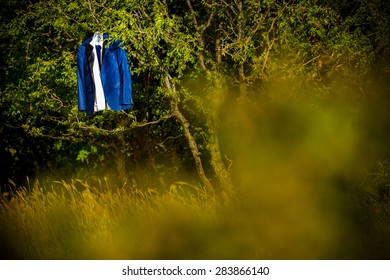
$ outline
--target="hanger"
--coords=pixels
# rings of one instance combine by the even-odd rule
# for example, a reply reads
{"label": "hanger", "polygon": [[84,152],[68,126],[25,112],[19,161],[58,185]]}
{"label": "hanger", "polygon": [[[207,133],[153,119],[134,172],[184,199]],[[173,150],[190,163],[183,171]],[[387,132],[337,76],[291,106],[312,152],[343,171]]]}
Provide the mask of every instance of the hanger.
{"label": "hanger", "polygon": [[97,44],[101,44],[103,40],[103,33],[99,31],[96,31],[93,36],[92,41],[93,42],[95,42]]}

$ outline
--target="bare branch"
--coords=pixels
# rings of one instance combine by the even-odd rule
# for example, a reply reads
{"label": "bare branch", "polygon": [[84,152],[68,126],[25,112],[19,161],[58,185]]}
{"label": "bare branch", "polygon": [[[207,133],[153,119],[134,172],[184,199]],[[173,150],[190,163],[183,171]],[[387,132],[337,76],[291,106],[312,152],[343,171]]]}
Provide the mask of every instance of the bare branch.
{"label": "bare branch", "polygon": [[200,66],[203,71],[208,72],[208,70],[205,64],[204,58],[203,51],[205,48],[205,43],[202,36],[204,32],[209,26],[210,25],[214,15],[213,11],[210,15],[206,24],[205,25],[201,27],[198,22],[196,17],[196,13],[190,1],[191,0],[186,0],[187,5],[192,16],[192,20],[195,30],[197,41],[200,48],[199,52],[198,50],[197,58]]}
{"label": "bare branch", "polygon": [[142,123],[138,123],[130,125],[130,127],[126,128],[106,129],[90,126],[79,125],[78,127],[81,129],[86,130],[98,132],[108,135],[111,134],[117,134],[115,133],[130,131],[134,129],[148,126],[152,125],[157,124],[165,120],[172,118],[174,115],[172,112],[171,114],[165,115],[154,121],[146,122]]}
{"label": "bare branch", "polygon": [[94,19],[99,27],[100,28],[102,28],[102,24],[101,23],[97,17],[95,13],[95,10],[91,1],[92,0],[86,0],[87,3],[91,14]]}
{"label": "bare branch", "polygon": [[134,125],[131,126],[131,129],[126,129],[129,130],[130,130],[134,128],[146,127],[147,126],[160,123],[160,122],[171,118],[175,115],[172,113],[171,114],[160,117],[158,120],[142,123]]}
{"label": "bare branch", "polygon": [[203,27],[201,32],[203,33],[210,25],[212,20],[214,16],[214,12],[211,12],[211,13],[207,21],[207,22]]}
{"label": "bare branch", "polygon": [[264,72],[267,63],[269,58],[270,53],[275,43],[276,39],[277,38],[272,38],[272,40],[270,40],[270,35],[271,33],[274,29],[277,18],[278,20],[282,15],[282,14],[287,7],[290,3],[291,1],[287,2],[286,2],[283,7],[279,12],[277,16],[273,19],[270,27],[268,31],[267,32],[267,49],[263,63],[262,68],[262,72]]}
{"label": "bare branch", "polygon": [[317,56],[309,60],[302,65],[303,67],[320,58],[321,56],[322,55],[317,55]]}
{"label": "bare branch", "polygon": [[199,33],[199,26],[197,21],[196,14],[190,1],[191,0],[186,0],[187,5],[190,11],[192,16],[192,20],[194,25],[194,27],[197,33]]}
{"label": "bare branch", "polygon": [[262,71],[263,73],[265,69],[269,58],[269,56],[275,42],[275,39],[273,39],[270,44],[268,41],[267,44],[268,45],[267,49],[263,63],[262,67]]}

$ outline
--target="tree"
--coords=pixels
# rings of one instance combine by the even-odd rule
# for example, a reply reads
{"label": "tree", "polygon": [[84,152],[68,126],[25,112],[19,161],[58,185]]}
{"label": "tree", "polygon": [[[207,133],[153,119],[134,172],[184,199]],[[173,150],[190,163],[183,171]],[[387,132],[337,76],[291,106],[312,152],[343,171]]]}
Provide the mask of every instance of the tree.
{"label": "tree", "polygon": [[[373,62],[384,55],[388,57],[387,31],[389,26],[383,15],[388,7],[382,10],[380,1],[323,1],[309,0],[283,1],[274,0],[258,1],[252,0],[192,1],[150,0],[136,1],[55,0],[49,1],[8,1],[1,18],[2,49],[8,51],[2,56],[1,109],[2,154],[13,159],[13,166],[21,166],[21,160],[26,170],[38,165],[34,173],[47,169],[54,171],[61,169],[72,170],[76,177],[85,172],[109,168],[109,158],[115,158],[117,172],[124,181],[129,181],[129,169],[159,173],[156,160],[177,156],[180,161],[172,164],[184,166],[189,162],[204,187],[212,189],[219,185],[222,190],[232,189],[230,152],[224,148],[220,130],[224,120],[221,112],[226,103],[244,104],[262,92],[266,84],[277,79],[292,79],[298,76],[300,82],[321,87],[337,76],[343,76],[358,86],[364,81]],[[77,111],[76,96],[75,54],[78,46],[96,30],[105,32],[122,41],[127,51],[133,76],[135,105],[133,110],[118,113],[102,112],[91,117]],[[27,173],[23,170],[9,176]],[[154,168],[141,168],[145,163]]]}

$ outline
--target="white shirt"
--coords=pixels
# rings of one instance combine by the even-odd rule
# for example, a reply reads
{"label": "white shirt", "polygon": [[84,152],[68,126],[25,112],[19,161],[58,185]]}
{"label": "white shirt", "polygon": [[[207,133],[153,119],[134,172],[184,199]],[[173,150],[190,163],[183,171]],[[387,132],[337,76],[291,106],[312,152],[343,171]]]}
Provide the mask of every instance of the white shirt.
{"label": "white shirt", "polygon": [[[94,111],[98,111],[107,109],[105,97],[101,79],[101,73],[99,65],[99,60],[102,61],[103,47],[103,33],[95,32],[95,33],[91,42],[90,43],[93,47],[94,62],[93,65],[93,75],[95,86],[95,98]],[[98,44],[101,48],[100,57],[98,58],[96,47]]]}

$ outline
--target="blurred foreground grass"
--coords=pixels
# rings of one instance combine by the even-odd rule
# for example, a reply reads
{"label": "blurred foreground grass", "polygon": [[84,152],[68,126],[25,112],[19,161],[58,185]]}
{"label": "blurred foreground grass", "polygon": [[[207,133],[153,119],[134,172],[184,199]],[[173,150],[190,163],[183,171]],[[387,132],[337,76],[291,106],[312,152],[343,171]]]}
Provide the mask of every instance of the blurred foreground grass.
{"label": "blurred foreground grass", "polygon": [[353,105],[348,92],[337,97],[338,90],[329,98],[304,96],[304,103],[299,96],[305,94],[288,87],[269,90],[276,93],[265,98],[256,98],[247,103],[226,105],[221,131],[222,149],[228,154],[235,188],[231,194],[221,191],[211,194],[196,186],[184,183],[173,184],[169,189],[127,189],[113,188],[108,181],[96,184],[74,179],[54,183],[50,186],[40,186],[39,181],[29,188],[14,188],[0,199],[0,240],[2,244],[2,255],[6,258],[39,259],[385,259],[390,258],[390,167],[388,132],[390,121],[387,98],[371,96],[358,106]]}
{"label": "blurred foreground grass", "polygon": [[147,191],[99,190],[78,181],[68,183],[62,181],[63,191],[44,190],[37,185],[30,191],[19,189],[10,197],[1,199],[0,216],[2,255],[6,259],[31,259],[356,259],[389,258],[389,235],[388,216],[378,212],[380,206],[373,206],[362,200],[344,199],[344,205],[340,203],[343,199],[327,193],[323,198],[324,192],[311,190],[304,191],[292,183],[288,186],[293,188],[284,194],[282,190],[260,192],[250,191],[242,193],[230,199],[223,195],[219,196],[209,195],[200,190],[190,193],[184,191],[180,186],[172,187],[170,191],[161,193],[151,190]]}

